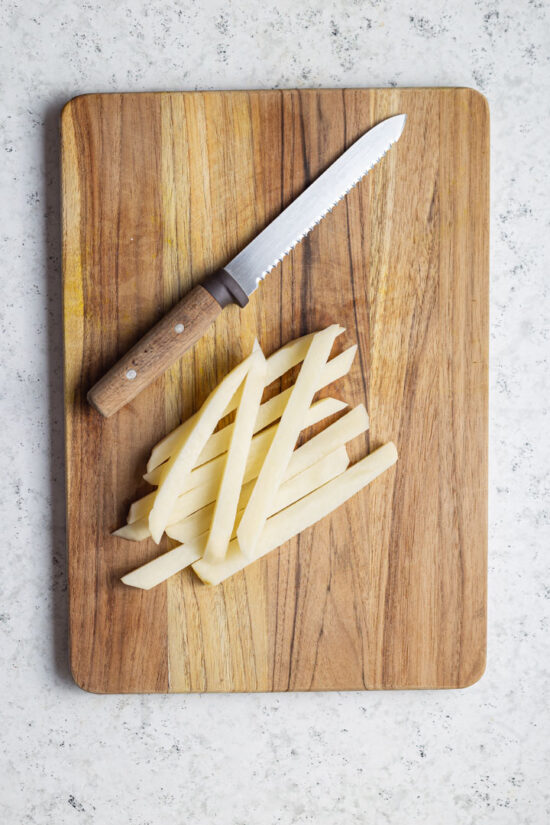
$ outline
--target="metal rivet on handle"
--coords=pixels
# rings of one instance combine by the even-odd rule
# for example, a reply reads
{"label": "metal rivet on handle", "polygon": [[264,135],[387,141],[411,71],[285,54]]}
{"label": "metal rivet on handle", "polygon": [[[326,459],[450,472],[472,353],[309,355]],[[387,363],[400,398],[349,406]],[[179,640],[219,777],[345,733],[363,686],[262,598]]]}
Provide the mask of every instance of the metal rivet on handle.
{"label": "metal rivet on handle", "polygon": [[129,380],[133,380],[136,378],[137,374],[137,372],[135,370],[131,369],[126,372],[126,378]]}
{"label": "metal rivet on handle", "polygon": [[175,325],[174,329],[177,334],[181,334],[184,330],[184,324],[180,323],[179,323]]}

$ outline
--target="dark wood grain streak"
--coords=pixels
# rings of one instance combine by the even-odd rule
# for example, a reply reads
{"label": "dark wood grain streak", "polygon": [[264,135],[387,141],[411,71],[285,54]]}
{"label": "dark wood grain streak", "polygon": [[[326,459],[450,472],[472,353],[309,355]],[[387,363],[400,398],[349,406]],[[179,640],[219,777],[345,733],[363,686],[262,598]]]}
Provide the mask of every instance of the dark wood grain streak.
{"label": "dark wood grain streak", "polygon": [[[486,613],[488,264],[488,112],[484,97],[469,89],[341,90],[94,95],[74,99],[63,113],[63,235],[71,663],[78,685],[99,692],[244,691],[462,687],[478,679],[484,669]],[[268,354],[289,339],[333,322],[347,327],[335,350],[356,342],[360,351],[351,373],[335,387],[322,391],[369,407],[371,431],[348,446],[353,461],[391,438],[398,444],[399,464],[331,516],[217,588],[207,588],[187,570],[147,594],[122,586],[119,576],[159,552],[151,541],[135,545],[110,536],[124,518],[129,502],[146,489],[140,478],[152,444],[196,409],[223,375],[249,352],[256,335]],[[407,112],[407,127],[399,143],[258,289],[244,310],[229,306],[188,353],[112,419],[104,420],[84,402],[87,389],[164,313],[232,255],[364,131],[387,116]]]}

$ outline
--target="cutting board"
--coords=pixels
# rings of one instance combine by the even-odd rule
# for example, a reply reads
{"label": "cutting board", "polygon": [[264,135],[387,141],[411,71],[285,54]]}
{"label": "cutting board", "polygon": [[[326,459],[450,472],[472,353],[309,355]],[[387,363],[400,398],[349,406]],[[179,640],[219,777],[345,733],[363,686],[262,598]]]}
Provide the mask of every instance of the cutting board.
{"label": "cutting board", "polygon": [[[62,115],[63,248],[70,656],[76,684],[93,692],[285,691],[396,688],[458,688],[476,682],[485,667],[486,628],[489,119],[485,98],[470,89],[350,89],[326,90],[88,95],[69,101]],[[349,445],[352,462],[390,439],[398,445],[399,463],[332,515],[218,587],[207,587],[187,569],[149,593],[124,586],[119,577],[160,552],[151,540],[135,544],[110,536],[125,520],[129,503],[149,489],[141,478],[152,445],[198,407],[218,381],[249,352],[256,335],[267,355],[289,340],[335,322],[347,327],[334,352],[357,342],[359,354],[348,378],[323,392],[369,408],[371,431]],[[106,421],[85,402],[86,391],[177,299],[241,248],[353,141],[383,118],[404,112],[409,116],[402,138],[375,168],[267,278],[244,309],[228,308],[195,348],[117,415]],[[287,375],[277,384],[277,391],[291,383]]]}

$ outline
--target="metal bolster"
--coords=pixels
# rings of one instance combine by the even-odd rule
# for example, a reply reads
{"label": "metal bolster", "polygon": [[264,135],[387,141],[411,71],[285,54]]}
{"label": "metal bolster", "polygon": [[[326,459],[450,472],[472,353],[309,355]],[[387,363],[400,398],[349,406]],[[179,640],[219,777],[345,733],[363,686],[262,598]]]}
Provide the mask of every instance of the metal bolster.
{"label": "metal bolster", "polygon": [[230,304],[234,303],[241,307],[245,307],[249,300],[248,296],[238,283],[226,270],[222,268],[208,277],[201,284],[223,308]]}

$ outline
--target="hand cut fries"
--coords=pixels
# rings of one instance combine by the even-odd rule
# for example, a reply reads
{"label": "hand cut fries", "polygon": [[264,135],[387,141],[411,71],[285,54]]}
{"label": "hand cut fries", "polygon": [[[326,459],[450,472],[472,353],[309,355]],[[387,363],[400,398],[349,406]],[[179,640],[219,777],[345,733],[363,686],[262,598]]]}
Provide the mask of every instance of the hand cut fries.
{"label": "hand cut fries", "polygon": [[[296,449],[296,442],[302,430],[343,409],[346,404],[329,397],[313,403],[316,392],[349,372],[357,347],[351,347],[329,361],[331,346],[344,329],[335,325],[291,342],[266,359],[256,343],[251,355],[229,373],[207,398],[201,409],[154,447],[147,466],[146,480],[159,487],[131,505],[127,524],[114,534],[137,542],[152,536],[157,544],[164,533],[181,544],[123,577],[123,583],[148,590],[191,564],[196,574],[207,584],[217,584],[315,523],[351,497],[397,460],[397,450],[391,442],[350,467],[345,444],[369,428],[368,416],[363,404],[353,409]],[[303,362],[295,384],[262,404],[261,399],[264,388],[298,363]],[[235,421],[214,433],[218,420],[235,409]]]}
{"label": "hand cut fries", "polygon": [[266,372],[266,363],[264,355],[259,348],[253,353],[248,373],[244,381],[241,397],[232,431],[230,444],[228,449],[210,526],[204,556],[210,563],[223,560],[232,534],[238,507],[240,492],[244,479],[248,455],[251,447],[254,424],[258,413],[265,384]]}
{"label": "hand cut fries", "polygon": [[[278,512],[301,498],[345,470],[349,464],[349,459],[344,445],[297,474],[287,479],[280,487],[274,502],[274,511]],[[214,504],[210,504],[181,521],[169,526],[166,531],[168,536],[183,543],[209,530],[214,509]],[[249,499],[253,489],[253,481],[242,486],[238,503],[238,512],[242,513]],[[234,538],[236,534],[235,529],[230,538]]]}
{"label": "hand cut fries", "polygon": [[[170,434],[154,448],[147,466],[148,471],[143,477],[148,483],[156,485],[160,478],[163,462],[169,458],[176,442],[178,432],[180,437],[187,431],[194,416]],[[321,373],[316,389],[320,390],[349,373],[358,346],[353,345],[327,363]],[[281,417],[293,388],[290,387],[262,404],[259,409],[254,426],[255,433],[261,430]],[[231,424],[212,434],[200,455],[197,464],[202,464],[221,454],[226,451],[231,437],[233,425]],[[226,409],[224,415],[233,410]]]}
{"label": "hand cut fries", "polygon": [[[124,583],[144,589],[150,589],[181,570],[204,557],[213,511],[213,505],[209,505],[178,524],[167,530],[168,535],[184,543],[130,573],[122,579]],[[344,472],[349,464],[346,448],[342,447],[316,464],[281,485],[277,498],[276,507],[278,511],[306,496],[321,485]],[[244,495],[243,507],[252,490]],[[230,537],[235,539],[235,533]]]}
{"label": "hand cut fries", "polygon": [[316,389],[317,374],[326,364],[339,328],[335,325],[322,331],[312,339],[301,369],[255,484],[253,492],[241,519],[237,532],[241,550],[250,558],[254,557],[259,537],[266,520],[271,513],[270,508],[272,499],[281,483],[287,466],[301,430],[301,424],[313,399]]}
{"label": "hand cut fries", "polygon": [[[313,337],[311,334],[290,342],[266,359],[266,387],[296,365],[303,361]],[[169,434],[154,447],[147,465],[147,471],[149,472],[171,457],[175,445],[184,432],[188,431],[195,416],[193,416]],[[318,387],[319,389],[345,375],[349,369],[357,348],[355,345],[334,359],[325,367],[325,375]],[[240,394],[236,394],[228,405],[224,412],[224,416],[235,410],[240,401]],[[280,417],[288,396],[285,396],[283,405],[273,417],[262,421],[258,430]],[[261,406],[258,416],[258,423],[262,420],[262,412],[271,403],[276,401],[272,399]],[[343,372],[337,373],[339,364],[344,365],[351,355],[349,362]],[[344,333],[344,328],[339,328],[339,334]],[[203,462],[209,459],[203,457]],[[286,392],[290,394],[291,388]],[[208,457],[214,457],[216,453]]]}
{"label": "hand cut fries", "polygon": [[[220,456],[190,472],[185,488],[174,505],[169,524],[175,523],[216,499],[225,455]],[[342,440],[342,426],[338,421],[294,452],[287,473],[297,473],[314,462],[330,448],[334,449],[336,445],[351,439],[353,434]],[[128,514],[128,524],[113,533],[122,538],[133,540],[141,540],[150,536],[148,524],[148,516],[154,500],[154,492],[133,503]],[[275,433],[274,425],[254,436],[248,456],[243,482],[247,483],[256,478],[264,458]],[[305,427],[310,426],[345,408],[346,404],[336,399],[326,398],[312,404],[305,422]],[[353,421],[349,418],[349,433],[353,428]],[[368,418],[365,425],[356,434],[368,428]],[[365,424],[366,414],[359,419]],[[353,417],[356,426],[360,422]]]}
{"label": "hand cut fries", "polygon": [[[328,483],[318,488],[289,507],[268,519],[263,531],[260,555],[264,555],[318,521],[339,507],[397,461],[397,451],[393,443],[389,442],[357,463]],[[242,552],[236,539],[230,543],[226,558],[218,564],[210,564],[202,558],[193,564],[193,569],[206,584],[217,584],[244,568],[250,561]]]}
{"label": "hand cut fries", "polygon": [[203,448],[230,401],[248,373],[254,353],[233,369],[211,393],[196,416],[189,431],[179,442],[162,472],[161,479],[149,517],[149,528],[154,541],[158,544],[168,523],[174,505],[181,491],[182,482],[192,470]]}

